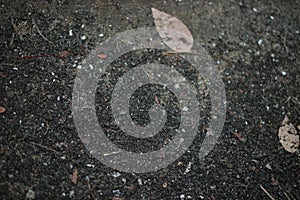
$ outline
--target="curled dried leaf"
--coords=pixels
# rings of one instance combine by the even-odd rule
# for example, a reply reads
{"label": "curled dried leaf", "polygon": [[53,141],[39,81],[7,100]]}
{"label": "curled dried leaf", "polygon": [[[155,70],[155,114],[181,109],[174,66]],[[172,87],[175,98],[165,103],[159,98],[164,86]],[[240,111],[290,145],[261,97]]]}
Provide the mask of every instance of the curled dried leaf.
{"label": "curled dried leaf", "polygon": [[299,136],[295,127],[292,123],[290,123],[288,118],[286,115],[282,123],[282,125],[279,129],[278,135],[279,137],[280,142],[285,150],[291,153],[295,153],[297,150],[299,146]]}
{"label": "curled dried leaf", "polygon": [[178,19],[164,12],[158,10],[154,8],[152,8],[152,13],[154,20],[156,29],[165,44],[171,49],[177,52],[191,52],[191,50],[193,46],[193,37],[191,33],[184,23],[182,22]]}

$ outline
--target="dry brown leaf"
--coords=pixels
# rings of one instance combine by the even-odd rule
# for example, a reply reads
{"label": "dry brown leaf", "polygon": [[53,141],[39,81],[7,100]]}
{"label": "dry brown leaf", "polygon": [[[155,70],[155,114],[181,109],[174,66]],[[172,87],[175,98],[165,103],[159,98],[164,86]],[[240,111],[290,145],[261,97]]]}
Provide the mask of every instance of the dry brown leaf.
{"label": "dry brown leaf", "polygon": [[171,49],[177,52],[190,52],[193,46],[193,37],[191,33],[184,23],[182,22],[178,19],[164,12],[162,12],[154,8],[152,8],[152,13],[154,20],[156,29],[165,44]]}
{"label": "dry brown leaf", "polygon": [[75,184],[77,184],[78,175],[78,171],[76,168],[73,173],[70,177],[71,182]]}
{"label": "dry brown leaf", "polygon": [[290,123],[288,118],[286,115],[282,123],[282,125],[279,129],[279,133],[278,134],[280,141],[280,142],[285,150],[291,153],[295,153],[297,150],[299,146],[299,135],[297,135],[297,131],[295,127],[292,123]]}

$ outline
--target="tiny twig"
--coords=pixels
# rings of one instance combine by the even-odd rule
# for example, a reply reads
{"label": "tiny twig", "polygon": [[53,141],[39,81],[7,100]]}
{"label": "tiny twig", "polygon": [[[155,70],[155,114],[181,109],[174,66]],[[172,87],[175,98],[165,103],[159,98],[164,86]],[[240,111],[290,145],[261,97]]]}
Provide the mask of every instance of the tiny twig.
{"label": "tiny twig", "polygon": [[271,195],[260,183],[260,188],[264,191],[271,200],[275,200],[275,198],[271,196]]}
{"label": "tiny twig", "polygon": [[36,146],[38,146],[45,149],[52,151],[56,153],[60,153],[59,152],[53,149],[38,143],[32,141],[28,142]]}
{"label": "tiny twig", "polygon": [[42,33],[35,22],[33,18],[32,21],[32,22],[38,33],[43,39],[52,44],[53,44],[53,42],[48,40]]}
{"label": "tiny twig", "polygon": [[287,194],[282,188],[279,184],[279,187],[282,191],[288,200],[291,200],[289,196]]}

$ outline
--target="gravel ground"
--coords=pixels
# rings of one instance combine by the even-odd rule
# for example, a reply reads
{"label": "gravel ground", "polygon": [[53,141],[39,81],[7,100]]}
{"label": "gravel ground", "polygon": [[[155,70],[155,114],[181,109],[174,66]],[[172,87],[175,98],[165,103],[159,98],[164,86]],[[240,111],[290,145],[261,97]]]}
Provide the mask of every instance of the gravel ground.
{"label": "gravel ground", "polygon": [[[67,0],[15,1],[5,0],[0,2],[1,23],[0,38],[0,79],[1,83],[0,104],[5,110],[0,113],[0,199],[112,199],[116,200],[135,199],[300,199],[300,152],[290,153],[285,150],[279,141],[278,130],[285,116],[296,126],[299,135],[300,115],[300,1],[238,1],[228,0],[214,1],[171,0],[161,1],[91,1]],[[185,154],[167,167],[156,172],[142,173],[127,173],[110,168],[94,158],[84,146],[77,133],[72,114],[72,90],[77,71],[86,57],[97,45],[119,32],[142,27],[155,27],[151,11],[152,6],[180,19],[191,31],[195,40],[200,42],[209,54],[218,68],[225,85],[227,100],[226,118],[222,133],[217,144],[203,161],[197,157],[210,114],[209,97],[204,93],[206,86],[196,85],[200,92],[198,98],[203,100],[203,122],[200,126],[198,136]],[[131,103],[132,118],[139,124],[148,124],[150,119],[146,112],[153,101],[148,101],[156,95],[160,104],[166,107],[169,119],[163,132],[155,138],[138,140],[123,134],[114,124],[109,110],[103,110],[109,102],[109,95],[120,73],[113,73],[105,78],[113,80],[98,82],[104,89],[99,89],[96,98],[96,104],[99,108],[97,114],[99,122],[104,128],[109,139],[126,149],[136,152],[159,149],[174,136],[170,132],[180,124],[180,114],[176,97],[168,90],[157,85],[145,86],[134,93]],[[140,63],[164,61],[165,65],[171,62],[183,67],[187,80],[197,82],[190,65],[175,55],[163,55],[157,50],[148,49],[129,53],[112,64],[111,71],[128,63],[130,68]]]}

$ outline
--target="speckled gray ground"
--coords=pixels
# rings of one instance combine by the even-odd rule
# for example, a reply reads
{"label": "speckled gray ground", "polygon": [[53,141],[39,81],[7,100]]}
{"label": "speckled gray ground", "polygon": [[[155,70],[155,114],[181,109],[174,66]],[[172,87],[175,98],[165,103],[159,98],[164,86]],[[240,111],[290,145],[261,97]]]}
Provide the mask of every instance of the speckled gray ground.
{"label": "speckled gray ground", "polygon": [[[70,1],[66,0],[32,1],[15,1],[5,0],[0,2],[1,29],[0,40],[0,70],[1,90],[0,106],[6,107],[6,112],[0,114],[0,199],[7,199],[140,199],[268,199],[267,192],[276,199],[300,199],[300,164],[299,150],[294,154],[286,152],[279,143],[278,130],[285,115],[296,125],[300,125],[300,48],[300,1],[294,1],[211,1],[173,1],[169,0],[156,2],[140,1]],[[133,174],[118,172],[105,166],[95,159],[86,151],[77,134],[72,117],[71,108],[72,88],[78,66],[89,52],[98,44],[116,33],[140,27],[154,26],[151,7],[164,11],[183,21],[190,29],[195,39],[203,44],[217,65],[224,80],[228,104],[224,128],[218,144],[206,158],[205,162],[200,162],[197,157],[199,148],[197,140],[182,157],[168,167],[157,172],[142,174]],[[76,168],[78,171],[77,184],[71,182],[70,177]],[[239,133],[245,138],[241,142],[233,133]],[[71,52],[65,57],[61,55],[63,51]],[[190,164],[191,171],[184,173]],[[110,139],[114,140],[117,136],[112,134]]]}

